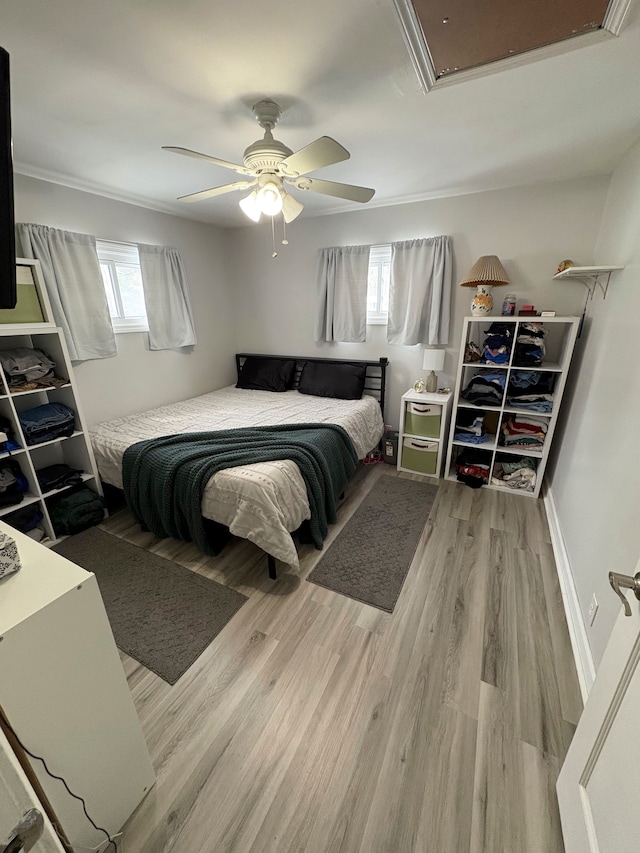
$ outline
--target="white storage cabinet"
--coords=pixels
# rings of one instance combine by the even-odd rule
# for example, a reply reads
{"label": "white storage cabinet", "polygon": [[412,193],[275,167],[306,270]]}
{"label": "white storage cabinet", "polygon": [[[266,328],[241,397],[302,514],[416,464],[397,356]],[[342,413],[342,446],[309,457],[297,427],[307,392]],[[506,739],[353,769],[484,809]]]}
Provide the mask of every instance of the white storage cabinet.
{"label": "white storage cabinet", "polygon": [[[445,479],[457,481],[456,459],[465,448],[472,447],[481,451],[489,467],[489,484],[482,486],[536,498],[539,496],[560,410],[568,372],[575,344],[579,321],[577,317],[491,316],[485,318],[469,317],[464,318],[445,469]],[[544,413],[521,409],[507,401],[511,378],[516,370],[525,371],[537,371],[551,378],[553,385],[552,412]],[[543,446],[538,450],[511,449],[500,445],[501,428],[504,418],[510,415],[528,415],[545,420],[547,431]],[[465,361],[465,349],[471,340],[481,349],[489,327],[493,322],[506,323],[513,327],[512,345],[508,363],[499,365]],[[536,471],[535,487],[531,492],[499,484],[491,484],[491,477],[497,462],[513,460],[518,457],[527,457],[533,460]],[[476,373],[499,372],[505,375],[505,388],[500,405],[476,405],[460,396]],[[518,334],[523,323],[541,323],[547,333],[545,340],[546,353],[541,366],[519,365],[515,357]],[[487,440],[479,446],[455,439],[457,411],[464,408],[487,412],[486,422],[492,427],[487,432]]]}
{"label": "white storage cabinet", "polygon": [[417,392],[411,389],[402,396],[400,408],[397,469],[404,472],[439,478],[441,475],[447,429],[451,405],[452,393],[441,393]]}
{"label": "white storage cabinet", "polygon": [[[84,798],[93,820],[112,834],[116,834],[155,782],[155,776],[95,576],[0,521],[0,531],[15,539],[23,568],[0,581],[0,705],[16,734],[30,751],[44,758],[52,772],[64,777],[72,791]],[[40,762],[31,758],[32,766],[76,853],[104,848],[105,837],[87,821],[80,802],[69,795],[61,783],[48,775]]]}

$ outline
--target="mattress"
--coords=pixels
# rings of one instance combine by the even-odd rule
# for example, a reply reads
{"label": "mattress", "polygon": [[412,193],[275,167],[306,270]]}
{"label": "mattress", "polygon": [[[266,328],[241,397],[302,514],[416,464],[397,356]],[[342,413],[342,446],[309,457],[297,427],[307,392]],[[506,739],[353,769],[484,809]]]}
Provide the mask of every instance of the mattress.
{"label": "mattress", "polygon": [[[232,386],[201,396],[137,414],[101,423],[90,428],[90,437],[102,481],[122,489],[122,458],[127,447],[139,441],[172,434],[240,428],[249,426],[300,423],[337,423],[348,432],[360,460],[376,446],[383,433],[383,422],[378,401],[367,395],[360,400],[340,400],[301,394],[296,390],[280,393],[241,389]],[[292,461],[282,460],[226,469],[215,474],[206,485],[201,506],[202,516],[226,525],[235,536],[248,539],[279,560],[297,568],[299,564],[296,548],[291,535],[310,515],[305,485],[298,466]]]}

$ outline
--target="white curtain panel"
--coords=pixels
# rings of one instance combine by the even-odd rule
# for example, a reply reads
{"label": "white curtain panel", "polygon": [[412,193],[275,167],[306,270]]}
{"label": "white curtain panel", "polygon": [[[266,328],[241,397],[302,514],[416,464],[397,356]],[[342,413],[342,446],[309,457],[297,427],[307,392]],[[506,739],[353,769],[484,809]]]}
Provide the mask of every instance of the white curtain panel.
{"label": "white curtain panel", "polygon": [[55,321],[64,331],[71,359],[77,361],[110,357],[118,354],[104,286],[100,270],[94,236],[66,231],[42,225],[18,223],[16,228],[19,245],[19,256],[36,259],[40,262]]}
{"label": "white curtain panel", "polygon": [[392,344],[409,345],[434,345],[449,343],[452,272],[452,258],[451,239],[447,236],[436,237],[392,243],[389,313],[387,332],[387,341]]}
{"label": "white curtain panel", "polygon": [[172,349],[196,345],[196,340],[185,272],[178,251],[172,247],[138,244],[141,272],[149,330],[149,346],[151,350]]}
{"label": "white curtain panel", "polygon": [[366,322],[367,312],[366,305],[370,246],[346,246],[320,249],[318,253],[317,274],[317,285],[318,301],[315,334],[315,341],[365,342],[366,337]]}

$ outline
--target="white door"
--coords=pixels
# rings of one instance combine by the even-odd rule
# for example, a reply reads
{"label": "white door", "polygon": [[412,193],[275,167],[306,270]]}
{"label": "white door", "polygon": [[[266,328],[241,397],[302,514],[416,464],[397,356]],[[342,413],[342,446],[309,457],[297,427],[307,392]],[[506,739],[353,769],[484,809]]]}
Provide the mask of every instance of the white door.
{"label": "white door", "polygon": [[[42,807],[15,756],[3,732],[0,729],[0,851],[6,845],[14,828],[28,811],[34,808],[43,813]],[[64,853],[64,849],[60,843],[50,823],[45,816],[41,839],[31,848],[32,853]]]}
{"label": "white door", "polygon": [[631,614],[625,615],[622,606],[558,779],[557,788],[566,853],[638,853],[640,849],[640,824],[638,800],[640,788],[640,603],[631,590],[624,590]]}

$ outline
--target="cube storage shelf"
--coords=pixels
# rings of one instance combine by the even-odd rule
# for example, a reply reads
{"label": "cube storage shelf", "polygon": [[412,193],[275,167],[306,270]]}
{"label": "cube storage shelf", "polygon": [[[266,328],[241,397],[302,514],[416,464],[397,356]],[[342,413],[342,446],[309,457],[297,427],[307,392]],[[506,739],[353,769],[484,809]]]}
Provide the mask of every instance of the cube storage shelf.
{"label": "cube storage shelf", "polygon": [[[69,381],[61,387],[11,393],[2,369],[0,372],[0,414],[11,422],[19,449],[0,453],[0,461],[11,458],[18,463],[30,486],[20,503],[0,508],[0,518],[8,524],[12,524],[12,514],[31,504],[37,503],[43,515],[42,524],[47,535],[43,543],[50,546],[64,538],[57,536],[50,517],[48,503],[52,497],[63,493],[72,487],[46,491],[41,489],[37,476],[37,470],[50,465],[63,463],[82,471],[82,481],[90,488],[102,496],[102,489],[92,449],[89,441],[87,427],[76,390],[72,367],[62,330],[52,326],[24,325],[20,329],[0,327],[0,350],[6,350],[18,347],[42,349],[57,364],[53,372]],[[34,445],[27,445],[18,415],[24,411],[49,402],[58,402],[69,406],[76,414],[76,428],[71,436],[58,438]]]}
{"label": "cube storage shelf", "polygon": [[[445,468],[445,479],[457,481],[456,460],[466,448],[474,448],[489,467],[489,482],[481,487],[510,492],[536,498],[539,496],[556,426],[579,325],[579,317],[546,317],[528,316],[516,317],[491,316],[483,318],[464,317],[460,347],[460,352]],[[552,389],[552,408],[550,412],[539,412],[509,403],[507,398],[517,371],[538,371],[547,379]],[[502,426],[506,418],[513,415],[533,416],[544,421],[548,427],[542,447],[534,450],[515,449],[501,445]],[[500,365],[464,361],[468,343],[473,342],[481,348],[490,326],[493,322],[506,324],[513,327],[512,344],[507,363]],[[545,339],[546,354],[540,366],[517,364],[515,344],[522,326],[527,323],[539,323],[547,333]],[[532,460],[536,473],[535,488],[530,491],[490,482],[497,464],[523,457]],[[504,389],[501,399],[494,405],[476,404],[465,399],[462,394],[474,376],[492,373],[504,374]],[[486,441],[481,444],[466,442],[455,438],[458,411],[462,409],[485,411]]]}

